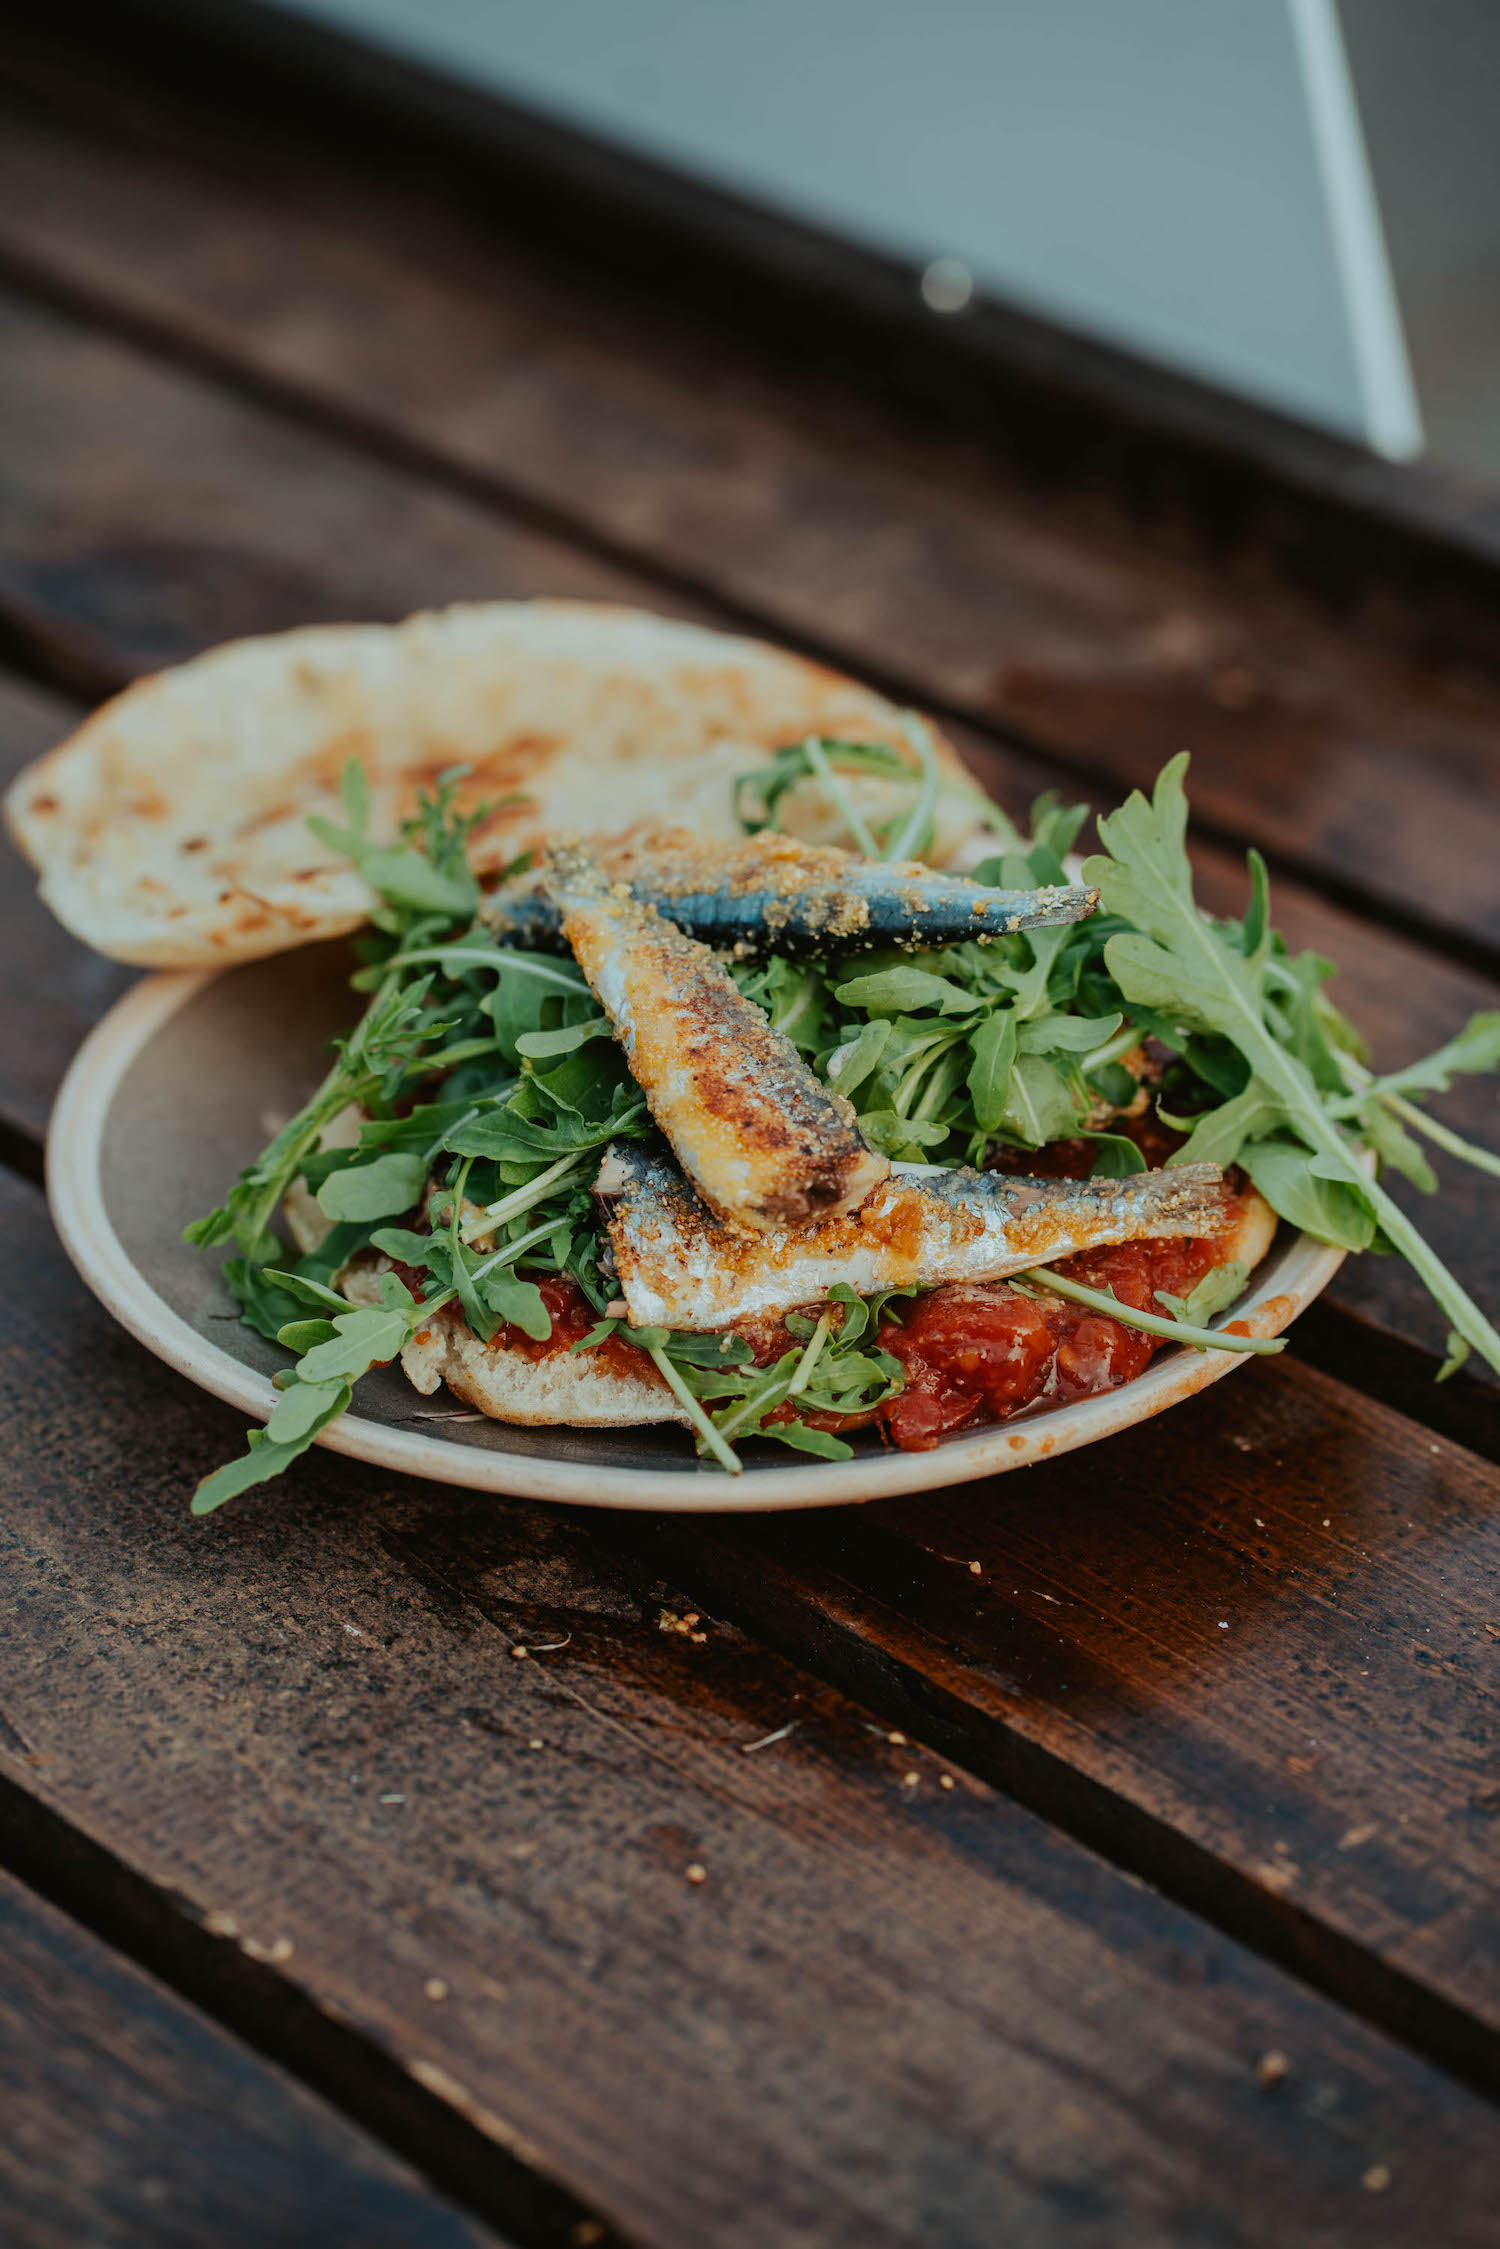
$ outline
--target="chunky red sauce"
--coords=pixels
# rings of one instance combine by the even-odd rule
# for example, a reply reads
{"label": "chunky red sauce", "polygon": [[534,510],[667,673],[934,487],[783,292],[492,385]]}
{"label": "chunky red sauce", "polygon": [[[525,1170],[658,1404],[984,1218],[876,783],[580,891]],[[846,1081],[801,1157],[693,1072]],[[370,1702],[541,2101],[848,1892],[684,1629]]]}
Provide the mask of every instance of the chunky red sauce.
{"label": "chunky red sauce", "polygon": [[[490,1347],[503,1349],[533,1361],[568,1350],[597,1324],[598,1315],[578,1284],[568,1275],[533,1276],[553,1326],[546,1339],[536,1340],[508,1322],[501,1324]],[[647,1381],[659,1379],[653,1365],[640,1350],[611,1336],[587,1355],[592,1365]]]}
{"label": "chunky red sauce", "polygon": [[[900,1323],[882,1323],[878,1344],[904,1363],[907,1387],[880,1412],[884,1427],[899,1449],[929,1449],[942,1436],[975,1420],[1002,1420],[1045,1398],[1060,1404],[1112,1389],[1139,1376],[1160,1344],[1155,1338],[1061,1298],[1025,1298],[1002,1284],[983,1287],[939,1287],[916,1301]],[[1157,1310],[1156,1289],[1185,1296],[1219,1259],[1221,1246],[1212,1239],[1148,1241],[1085,1253],[1058,1263],[1057,1271],[1095,1289],[1108,1289],[1138,1310]]]}
{"label": "chunky red sauce", "polygon": [[[938,1286],[905,1306],[901,1319],[882,1322],[877,1343],[905,1367],[906,1385],[896,1398],[860,1417],[806,1413],[803,1418],[841,1434],[875,1424],[901,1450],[931,1449],[942,1437],[973,1422],[1003,1420],[1045,1400],[1060,1404],[1117,1388],[1142,1373],[1160,1344],[1157,1339],[1061,1298],[1029,1298],[1000,1284]],[[1158,1310],[1156,1290],[1185,1297],[1226,1252],[1217,1238],[1143,1241],[1079,1254],[1058,1264],[1057,1271],[1142,1310]],[[567,1349],[591,1330],[598,1315],[570,1277],[548,1275],[536,1282],[552,1321],[552,1335],[539,1342],[509,1324],[501,1325],[493,1345],[535,1361]],[[612,1335],[590,1355],[594,1363],[639,1379],[660,1379],[640,1352]],[[1095,1152],[1089,1142],[1061,1143],[1028,1159],[1034,1174],[1042,1175],[1044,1162],[1058,1166],[1052,1176],[1080,1175],[1061,1166],[1077,1163],[1085,1172]],[[748,1335],[758,1364],[772,1364],[794,1341],[780,1322],[764,1322]],[[788,1418],[799,1410],[789,1402],[771,1418]]]}

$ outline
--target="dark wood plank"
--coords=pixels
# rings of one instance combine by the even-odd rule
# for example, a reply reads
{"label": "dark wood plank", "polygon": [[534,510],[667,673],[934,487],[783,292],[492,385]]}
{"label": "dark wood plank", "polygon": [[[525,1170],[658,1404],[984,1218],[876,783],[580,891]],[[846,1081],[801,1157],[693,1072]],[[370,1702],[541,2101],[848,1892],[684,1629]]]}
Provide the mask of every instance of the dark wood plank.
{"label": "dark wood plank", "polygon": [[[0,1645],[5,1822],[41,1854],[52,1821],[118,1861],[123,1894],[150,1888],[180,1965],[232,2006],[220,1958],[298,1996],[298,2065],[311,2077],[347,2066],[352,2043],[644,2243],[1087,2244],[1422,2243],[1438,2195],[1453,2244],[1488,2241],[1500,2156],[1486,2104],[936,1756],[730,1628],[662,1629],[685,1610],[681,1590],[612,1548],[589,1519],[378,1478],[323,1455],[267,1506],[195,1525],[182,1510],[186,1481],[230,1442],[235,1419],[154,1365],[95,1308],[53,1247],[34,1191],[0,1180],[6,1239],[28,1285],[4,1309],[6,1627]],[[745,1755],[793,1718],[795,1732]]]}
{"label": "dark wood plank", "polygon": [[[191,652],[209,640],[319,617],[388,616],[460,594],[570,592],[652,602],[659,589],[522,525],[491,506],[453,496],[128,349],[68,319],[14,301],[0,301],[0,418],[11,440],[11,504],[0,516],[0,592],[55,653],[118,677]],[[1369,1021],[1382,1061],[1403,1061],[1458,1025],[1472,1008],[1500,1004],[1500,986],[1329,907],[1289,882],[1278,887],[1277,909],[1293,934],[1344,961],[1349,1004]],[[1339,1283],[1337,1302],[1370,1317],[1392,1342],[1414,1347],[1413,1403],[1442,1344],[1442,1323],[1403,1265],[1363,1260]],[[1442,1201],[1424,1215],[1445,1254],[1482,1300],[1493,1285],[1485,1231],[1495,1208],[1489,1183],[1452,1165]],[[29,1057],[9,1077],[36,1130],[46,1100],[37,1067],[54,1068],[77,1017],[66,1013],[40,1035],[23,1009],[0,1031]],[[1046,768],[968,736],[963,741],[995,794],[1018,811],[1050,776]],[[1484,1135],[1494,1128],[1489,1088],[1472,1084],[1444,1106],[1456,1127]],[[1465,1383],[1459,1391],[1426,1399],[1422,1410],[1463,1414],[1454,1432],[1477,1436],[1485,1388]],[[59,975],[110,992],[109,972],[70,966],[36,912],[33,939]],[[1231,858],[1205,849],[1199,861],[1215,902],[1237,903],[1242,877]],[[25,878],[8,859],[12,887]]]}
{"label": "dark wood plank", "polygon": [[[0,847],[0,956],[22,973],[13,977],[0,1040],[0,1147],[9,1161],[33,1169],[39,1141],[57,1084],[83,1035],[123,991],[132,974],[73,941],[36,899],[28,875],[8,847]],[[82,714],[76,705],[0,672],[0,792],[22,765],[64,737]]]}
{"label": "dark wood plank", "polygon": [[547,589],[594,599],[631,599],[639,583],[498,513],[482,510],[135,356],[69,322],[11,301],[0,306],[0,411],[7,433],[7,503],[0,525],[0,601],[65,662],[70,654],[118,683],[225,637],[301,623],[406,614],[420,578],[419,605]]}
{"label": "dark wood plank", "polygon": [[1489,871],[1500,852],[1500,694],[1493,615],[1416,581],[1357,587],[1342,612],[1292,585],[1278,565],[1274,524],[1212,549],[1168,503],[1144,518],[1109,488],[1048,480],[1035,462],[884,414],[835,371],[753,362],[744,345],[662,303],[611,291],[607,273],[571,274],[443,200],[427,180],[375,175],[236,120],[183,112],[137,86],[125,114],[113,71],[90,93],[76,57],[59,71],[12,48],[15,95],[0,157],[0,254],[21,270],[201,356],[485,488],[550,512],[680,588],[684,573],[769,629],[901,682],[934,706],[1007,728],[1110,787],[1147,779],[1170,748],[1193,746],[1200,812],[1226,834],[1251,837],[1343,895],[1443,933],[1450,945],[1500,947],[1500,907]]}
{"label": "dark wood plank", "polygon": [[1315,1372],[1257,1364],[1160,1420],[1045,1468],[867,1511],[663,1530],[657,1544],[693,1592],[832,1677],[1170,1890],[1500,2090],[1500,1872],[1493,1847],[1500,1779],[1493,1710],[1500,1674],[1500,1472]]}
{"label": "dark wood plank", "polygon": [[377,2249],[476,2249],[495,2238],[462,2216],[316,2097],[6,1875],[0,1874],[0,1937],[6,1964],[0,1991],[0,2230],[10,2249],[243,2249],[318,2249],[330,2241],[359,2239]]}

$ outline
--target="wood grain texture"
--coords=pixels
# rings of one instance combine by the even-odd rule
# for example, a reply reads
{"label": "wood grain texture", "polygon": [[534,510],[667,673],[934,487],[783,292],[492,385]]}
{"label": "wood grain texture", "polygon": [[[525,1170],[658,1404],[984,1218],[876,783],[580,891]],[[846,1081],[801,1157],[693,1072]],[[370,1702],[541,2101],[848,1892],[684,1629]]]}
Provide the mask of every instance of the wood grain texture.
{"label": "wood grain texture", "polygon": [[[8,1002],[0,1017],[0,1128],[8,1161],[34,1160],[56,1086],[81,1039],[127,986],[133,974],[75,942],[37,901],[31,875],[6,840],[0,839],[0,957],[7,965]],[[0,672],[0,794],[20,767],[64,737],[82,714],[77,705]]]}
{"label": "wood grain texture", "polygon": [[[563,593],[653,603],[659,589],[515,522],[486,504],[437,491],[416,475],[378,462],[51,312],[0,297],[0,425],[8,431],[7,506],[0,513],[0,594],[78,661],[123,678],[223,638],[320,618],[397,616],[415,607],[465,595]],[[1500,1004],[1500,986],[1283,883],[1276,890],[1277,912],[1296,941],[1313,943],[1344,963],[1348,1005],[1368,1021],[1382,1064],[1406,1060],[1458,1026],[1473,1008]],[[1335,1299],[1434,1362],[1444,1324],[1403,1264],[1367,1259],[1346,1270]],[[1450,1165],[1441,1202],[1422,1212],[1442,1252],[1483,1301],[1493,1289],[1486,1230],[1496,1206],[1488,1181]],[[46,1034],[33,1035],[28,994],[1,1033],[29,1057],[9,1078],[37,1131],[45,1105],[44,1071],[57,1065],[77,1017],[64,1013]],[[993,793],[1018,813],[1055,772],[968,734],[960,741]],[[55,975],[108,993],[109,976],[82,968],[36,910],[21,903],[14,942],[55,962]],[[1456,1129],[1493,1135],[1491,1087],[1471,1083],[1442,1104]],[[1221,908],[1239,905],[1244,878],[1230,857],[1207,848],[1198,854],[1208,897]],[[1481,1421],[1490,1386],[1466,1383],[1454,1398],[1430,1398],[1430,1411],[1466,1409],[1465,1434]],[[12,891],[28,879],[8,853],[3,881]],[[713,610],[673,598],[669,610],[713,618]]]}
{"label": "wood grain texture", "polygon": [[1489,872],[1500,852],[1500,658],[1492,616],[1414,581],[1363,583],[1356,555],[1342,609],[1295,588],[1279,565],[1274,523],[1212,547],[1161,494],[1145,512],[1077,466],[1060,482],[1038,461],[898,419],[833,368],[806,366],[791,342],[778,365],[667,302],[612,290],[605,260],[584,275],[460,208],[383,157],[381,174],[308,151],[244,118],[191,116],[141,86],[123,115],[113,71],[90,90],[85,66],[16,47],[0,170],[0,254],[20,270],[200,356],[490,491],[543,510],[680,589],[685,575],[773,633],[815,643],[855,670],[874,669],[939,707],[1012,730],[1108,788],[1148,779],[1170,749],[1193,746],[1201,814],[1374,909],[1433,928],[1455,945],[1500,947],[1500,908]]}
{"label": "wood grain texture", "polygon": [[563,544],[457,500],[289,422],[152,364],[70,321],[11,301],[0,305],[0,414],[6,430],[5,506],[0,518],[0,598],[112,673],[116,684],[225,638],[305,623],[400,617],[416,606],[539,591],[606,600],[638,596],[639,585]]}
{"label": "wood grain texture", "polygon": [[[191,1393],[112,1327],[60,1261],[32,1191],[0,1180],[5,1232],[29,1286],[4,1312],[6,1611],[0,1654],[7,1824],[45,1806],[178,1910],[184,1960],[222,1949],[301,1996],[297,2051],[310,2070],[351,2037],[641,2243],[1060,2244],[1421,2243],[1438,2194],[1453,2244],[1488,2240],[1500,2155],[1485,2104],[921,1747],[897,1742],[865,1711],[711,1618],[685,1630],[682,1592],[605,1544],[595,1523],[443,1489],[378,1487],[366,1473],[314,1456],[270,1504],[196,1524],[183,1511],[187,1482],[233,1442],[234,1418]],[[1256,2075],[1267,2052],[1291,2065],[1269,2091]],[[791,1736],[744,1753],[793,1718]]]}
{"label": "wood grain texture", "polygon": [[694,1593],[942,1744],[1027,1801],[1500,2091],[1500,1870],[1494,1850],[1500,1767],[1493,1712],[1500,1681],[1500,1472],[1307,1368],[1256,1363],[1202,1398],[1087,1452],[987,1483],[862,1511],[658,1531],[657,1547]]}
{"label": "wood grain texture", "polygon": [[320,2249],[329,2241],[360,2241],[375,2249],[477,2249],[496,2238],[459,2214],[305,2089],[6,1875],[0,1874],[0,1943],[6,1966],[0,1989],[0,2231],[10,2249],[218,2249]]}

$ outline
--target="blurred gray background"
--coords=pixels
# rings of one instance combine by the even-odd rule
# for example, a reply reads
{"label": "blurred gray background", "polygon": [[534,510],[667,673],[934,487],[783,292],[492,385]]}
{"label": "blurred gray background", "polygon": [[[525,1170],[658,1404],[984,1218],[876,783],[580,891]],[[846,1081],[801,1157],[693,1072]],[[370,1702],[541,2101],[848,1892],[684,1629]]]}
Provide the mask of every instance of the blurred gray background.
{"label": "blurred gray background", "polygon": [[972,291],[992,294],[1401,458],[1419,455],[1500,478],[1500,0],[1056,0],[646,0],[278,0],[677,167],[910,261],[934,315],[960,318]]}

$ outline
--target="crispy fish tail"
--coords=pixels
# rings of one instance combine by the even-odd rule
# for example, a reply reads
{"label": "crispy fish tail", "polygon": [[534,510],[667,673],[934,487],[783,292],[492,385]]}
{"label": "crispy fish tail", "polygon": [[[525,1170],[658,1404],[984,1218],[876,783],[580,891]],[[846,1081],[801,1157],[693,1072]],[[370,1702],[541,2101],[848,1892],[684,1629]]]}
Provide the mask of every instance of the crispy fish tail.
{"label": "crispy fish tail", "polygon": [[1083,1250],[1148,1238],[1217,1234],[1228,1222],[1228,1201],[1222,1173],[1214,1165],[1187,1165],[1125,1179],[1039,1180],[968,1171],[896,1173],[858,1210],[798,1233],[767,1233],[750,1242],[719,1227],[668,1161],[636,1145],[616,1144],[600,1174],[598,1191],[610,1201],[609,1238],[631,1323],[706,1331],[824,1301],[838,1281],[866,1297],[887,1289],[994,1280]]}
{"label": "crispy fish tail", "polygon": [[547,865],[548,886],[561,910],[563,934],[614,1028],[648,1105],[702,1202],[731,1228],[795,1229],[851,1209],[888,1175],[889,1160],[864,1147],[850,1105],[824,1089],[791,1045],[741,993],[714,954],[607,878],[585,851],[555,851]]}

